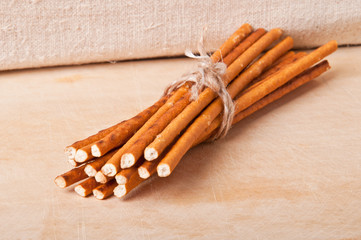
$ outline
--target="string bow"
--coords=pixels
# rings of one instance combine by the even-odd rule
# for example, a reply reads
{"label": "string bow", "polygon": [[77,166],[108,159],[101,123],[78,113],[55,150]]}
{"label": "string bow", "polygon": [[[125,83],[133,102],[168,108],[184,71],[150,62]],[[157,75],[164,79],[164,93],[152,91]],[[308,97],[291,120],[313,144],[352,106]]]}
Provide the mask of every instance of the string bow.
{"label": "string bow", "polygon": [[196,70],[182,75],[179,79],[170,84],[165,90],[164,94],[168,94],[188,82],[192,82],[193,84],[190,89],[191,96],[191,100],[196,100],[201,92],[207,87],[209,88],[219,96],[223,103],[223,119],[218,131],[215,135],[212,140],[224,137],[227,133],[231,126],[234,114],[234,104],[232,99],[227,91],[227,89],[223,82],[223,77],[225,73],[227,68],[226,64],[222,62],[218,62],[214,63],[211,58],[207,53],[204,47],[204,38],[202,34],[197,46],[200,55],[194,55],[188,48],[185,52],[185,55],[190,58],[198,60],[197,66]]}

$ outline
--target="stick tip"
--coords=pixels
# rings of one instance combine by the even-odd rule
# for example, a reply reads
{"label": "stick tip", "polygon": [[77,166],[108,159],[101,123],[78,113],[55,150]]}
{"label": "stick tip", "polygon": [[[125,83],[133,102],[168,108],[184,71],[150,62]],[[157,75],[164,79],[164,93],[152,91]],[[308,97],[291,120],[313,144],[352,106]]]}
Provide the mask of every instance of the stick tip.
{"label": "stick tip", "polygon": [[101,168],[101,172],[105,175],[111,177],[115,176],[117,172],[117,170],[114,164],[108,163],[107,163]]}
{"label": "stick tip", "polygon": [[96,144],[95,144],[91,146],[91,154],[95,157],[99,157],[101,156],[101,152],[99,148]]}
{"label": "stick tip", "polygon": [[64,177],[60,176],[57,176],[54,181],[57,186],[61,188],[65,188],[66,186],[67,185],[65,180]]}
{"label": "stick tip", "polygon": [[86,197],[85,189],[80,185],[77,185],[74,189],[75,192],[79,195],[83,197]]}
{"label": "stick tip", "polygon": [[68,159],[68,163],[73,167],[79,166],[78,165],[78,163],[73,159]]}
{"label": "stick tip", "polygon": [[119,198],[120,198],[127,194],[127,190],[125,185],[117,185],[119,186],[115,187],[113,191],[115,196]]}
{"label": "stick tip", "polygon": [[105,196],[102,192],[97,189],[93,189],[93,194],[96,199],[102,200],[106,197]]}
{"label": "stick tip", "polygon": [[144,158],[149,161],[150,161],[154,160],[158,158],[158,153],[154,148],[150,147],[146,147],[144,151]]}
{"label": "stick tip", "polygon": [[128,181],[128,179],[122,175],[121,174],[117,174],[115,177],[116,181],[119,185],[126,184]]}
{"label": "stick tip", "polygon": [[88,153],[85,151],[81,149],[78,149],[76,152],[75,157],[75,161],[78,162],[82,163],[82,162],[86,161],[88,157]]}
{"label": "stick tip", "polygon": [[268,32],[272,32],[280,36],[283,34],[283,30],[280,28],[276,28],[272,29]]}
{"label": "stick tip", "polygon": [[76,149],[74,147],[70,146],[69,146],[65,148],[64,151],[64,152],[69,159],[74,159],[76,153]]}
{"label": "stick tip", "polygon": [[133,154],[129,153],[125,153],[121,158],[121,168],[128,168],[133,166],[135,162],[135,158]]}
{"label": "stick tip", "polygon": [[171,171],[171,170],[168,164],[162,163],[158,165],[157,168],[157,172],[159,177],[166,177],[170,175]]}
{"label": "stick tip", "polygon": [[84,170],[84,171],[89,177],[93,177],[95,176],[97,172],[96,169],[94,169],[91,165],[87,165]]}
{"label": "stick tip", "polygon": [[145,168],[141,166],[139,167],[138,168],[138,174],[141,178],[146,179],[150,177],[150,175],[149,171]]}
{"label": "stick tip", "polygon": [[105,184],[107,181],[107,177],[100,171],[98,171],[95,176],[95,180],[100,183]]}

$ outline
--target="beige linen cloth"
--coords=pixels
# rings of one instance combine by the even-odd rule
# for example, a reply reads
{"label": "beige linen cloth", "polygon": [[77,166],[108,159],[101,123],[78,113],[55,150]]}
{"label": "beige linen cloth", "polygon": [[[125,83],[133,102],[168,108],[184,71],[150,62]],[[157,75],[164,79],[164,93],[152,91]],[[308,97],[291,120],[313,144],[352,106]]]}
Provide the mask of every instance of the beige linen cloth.
{"label": "beige linen cloth", "polygon": [[77,1],[69,0],[10,0],[0,2],[0,70],[75,64],[144,58],[182,55],[186,48],[196,51],[196,45],[205,25],[209,28],[206,34],[206,48],[210,51],[214,50],[234,31],[246,21],[256,28],[261,27],[268,29],[276,27],[282,28],[295,39],[296,48],[314,47],[324,43],[334,38],[341,44],[361,44],[361,0],[331,1],[322,0],[316,1],[308,0],[292,1],[286,0],[264,1],[260,0],[248,1],[243,0],[225,1],[219,0],[197,1],[193,0],[173,1],[144,1],[136,0],[132,1],[90,0]]}

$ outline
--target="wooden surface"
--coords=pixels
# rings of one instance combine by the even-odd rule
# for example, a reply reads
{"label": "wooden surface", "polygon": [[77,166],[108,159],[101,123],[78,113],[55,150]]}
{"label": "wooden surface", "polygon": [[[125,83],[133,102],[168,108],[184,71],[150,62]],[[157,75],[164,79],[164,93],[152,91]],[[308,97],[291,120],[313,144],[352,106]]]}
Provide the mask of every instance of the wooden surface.
{"label": "wooden surface", "polygon": [[190,151],[180,163],[173,175],[167,178],[153,178],[123,200],[113,197],[105,201],[100,201],[90,197],[84,199],[75,194],[72,188],[61,190],[52,182],[55,177],[69,169],[63,153],[63,148],[74,141],[85,137],[109,125],[132,116],[155,101],[161,94],[163,87],[189,69],[194,62],[187,59],[169,59],[28,70],[0,73],[0,190],[0,239],[231,239],[361,239],[361,76],[361,47],[341,49],[328,58],[333,69],[315,81],[244,120],[234,127],[226,138],[215,143],[202,145]]}

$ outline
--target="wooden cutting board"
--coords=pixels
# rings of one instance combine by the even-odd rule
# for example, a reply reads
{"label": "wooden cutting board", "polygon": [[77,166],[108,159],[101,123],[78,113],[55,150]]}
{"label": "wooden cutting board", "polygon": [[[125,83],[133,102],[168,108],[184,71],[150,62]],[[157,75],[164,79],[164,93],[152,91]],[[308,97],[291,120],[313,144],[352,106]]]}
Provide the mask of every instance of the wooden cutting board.
{"label": "wooden cutting board", "polygon": [[72,188],[62,190],[57,188],[53,182],[54,177],[70,169],[63,154],[63,147],[117,122],[132,116],[155,101],[161,94],[163,87],[189,69],[195,62],[186,58],[99,64],[4,72],[0,73],[0,189],[0,239],[250,239],[361,239],[361,67],[361,47],[341,48],[328,58],[333,70],[288,96],[247,118],[234,127],[226,138],[210,144],[204,144],[190,151],[184,158],[171,176],[167,178],[154,178],[141,186],[122,201],[114,197],[104,201],[97,200],[92,197],[82,198],[75,194]]}

